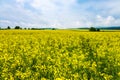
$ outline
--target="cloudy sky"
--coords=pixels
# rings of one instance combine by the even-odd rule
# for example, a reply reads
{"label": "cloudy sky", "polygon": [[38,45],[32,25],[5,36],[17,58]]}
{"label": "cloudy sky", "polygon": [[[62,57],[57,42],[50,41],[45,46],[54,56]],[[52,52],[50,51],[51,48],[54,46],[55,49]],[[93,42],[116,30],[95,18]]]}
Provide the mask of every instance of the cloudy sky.
{"label": "cloudy sky", "polygon": [[0,27],[5,27],[9,26],[14,27],[18,25],[22,27],[47,27],[64,28],[76,28],[81,27],[100,26],[119,26],[120,24],[120,0],[0,0]]}

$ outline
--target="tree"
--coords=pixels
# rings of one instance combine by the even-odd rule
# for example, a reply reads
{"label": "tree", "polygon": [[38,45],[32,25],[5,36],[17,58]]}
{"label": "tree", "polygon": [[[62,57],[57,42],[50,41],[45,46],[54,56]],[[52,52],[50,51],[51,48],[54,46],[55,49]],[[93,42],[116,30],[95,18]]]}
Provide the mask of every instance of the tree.
{"label": "tree", "polygon": [[27,28],[24,28],[25,31]]}
{"label": "tree", "polygon": [[93,27],[92,27],[88,29],[90,30],[88,31],[100,31],[100,29],[97,29]]}
{"label": "tree", "polygon": [[11,29],[9,25],[7,28],[7,29]]}
{"label": "tree", "polygon": [[52,28],[52,30],[56,30],[56,28]]}
{"label": "tree", "polygon": [[31,28],[28,28],[29,31]]}
{"label": "tree", "polygon": [[15,29],[23,29],[19,27],[21,26],[16,26]]}
{"label": "tree", "polygon": [[100,31],[100,29],[95,30],[98,31]]}
{"label": "tree", "polygon": [[92,27],[88,30],[91,31],[96,31],[96,28]]}

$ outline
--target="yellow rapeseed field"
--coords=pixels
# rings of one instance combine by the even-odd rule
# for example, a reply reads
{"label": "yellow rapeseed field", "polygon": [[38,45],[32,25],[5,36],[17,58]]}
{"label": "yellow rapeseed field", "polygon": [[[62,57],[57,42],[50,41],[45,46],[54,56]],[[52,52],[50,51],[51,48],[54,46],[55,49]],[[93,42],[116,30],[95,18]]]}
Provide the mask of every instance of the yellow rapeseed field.
{"label": "yellow rapeseed field", "polygon": [[84,32],[65,30],[0,30],[0,80],[120,80],[120,32]]}

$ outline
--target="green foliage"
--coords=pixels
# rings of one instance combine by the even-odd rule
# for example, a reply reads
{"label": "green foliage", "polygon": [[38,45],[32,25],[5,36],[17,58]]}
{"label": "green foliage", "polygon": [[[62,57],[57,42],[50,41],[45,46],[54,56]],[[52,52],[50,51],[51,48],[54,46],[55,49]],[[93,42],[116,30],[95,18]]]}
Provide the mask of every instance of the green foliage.
{"label": "green foliage", "polygon": [[11,29],[9,25],[7,28],[7,29]]}
{"label": "green foliage", "polygon": [[96,29],[96,31],[100,31],[100,29]]}
{"label": "green foliage", "polygon": [[56,28],[31,28],[31,30],[56,30]]}
{"label": "green foliage", "polygon": [[24,30],[27,30],[27,28],[24,28]]}
{"label": "green foliage", "polygon": [[91,31],[100,31],[100,29],[97,29],[93,27],[92,27],[88,30]]}
{"label": "green foliage", "polygon": [[15,26],[15,29],[23,29],[19,26]]}

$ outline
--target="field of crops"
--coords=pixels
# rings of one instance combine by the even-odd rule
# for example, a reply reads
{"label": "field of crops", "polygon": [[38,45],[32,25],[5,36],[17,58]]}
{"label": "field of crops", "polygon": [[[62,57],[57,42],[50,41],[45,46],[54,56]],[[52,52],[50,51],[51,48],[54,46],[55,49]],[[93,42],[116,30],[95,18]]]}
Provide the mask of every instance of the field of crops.
{"label": "field of crops", "polygon": [[60,30],[12,30],[1,30],[0,33],[0,80],[120,80],[120,32],[80,32],[78,31]]}

